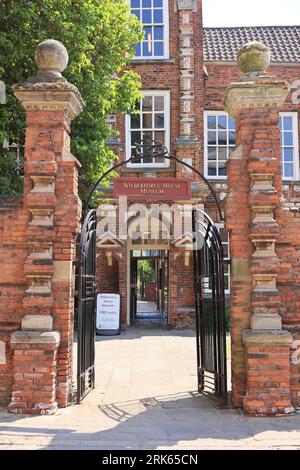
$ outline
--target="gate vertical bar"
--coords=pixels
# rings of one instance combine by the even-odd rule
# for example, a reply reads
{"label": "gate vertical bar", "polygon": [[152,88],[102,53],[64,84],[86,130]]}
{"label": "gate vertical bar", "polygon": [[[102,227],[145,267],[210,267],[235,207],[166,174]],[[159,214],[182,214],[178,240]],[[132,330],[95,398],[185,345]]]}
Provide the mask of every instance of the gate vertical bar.
{"label": "gate vertical bar", "polygon": [[77,402],[80,403],[85,396],[95,387],[95,370],[94,366],[95,358],[95,343],[96,321],[96,229],[97,225],[96,210],[91,210],[87,214],[83,224],[80,241],[79,252],[78,283],[78,352],[77,375]]}

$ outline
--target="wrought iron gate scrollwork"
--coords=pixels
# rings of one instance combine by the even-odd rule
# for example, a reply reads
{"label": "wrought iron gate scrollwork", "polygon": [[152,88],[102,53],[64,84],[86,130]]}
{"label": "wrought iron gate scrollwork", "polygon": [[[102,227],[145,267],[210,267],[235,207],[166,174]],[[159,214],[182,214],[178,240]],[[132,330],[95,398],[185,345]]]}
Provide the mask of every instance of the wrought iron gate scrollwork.
{"label": "wrought iron gate scrollwork", "polygon": [[77,402],[80,403],[85,396],[94,388],[95,382],[95,370],[94,366],[95,356],[96,309],[96,233],[97,223],[96,210],[90,210],[85,217],[82,228],[79,247],[78,266],[78,348],[77,375]]}
{"label": "wrought iron gate scrollwork", "polygon": [[226,341],[225,295],[224,284],[224,257],[221,239],[217,228],[206,214],[199,210],[194,210],[193,215],[194,249],[194,276],[195,298],[196,328],[198,388],[200,392],[205,392],[225,401],[227,400],[227,374]]}

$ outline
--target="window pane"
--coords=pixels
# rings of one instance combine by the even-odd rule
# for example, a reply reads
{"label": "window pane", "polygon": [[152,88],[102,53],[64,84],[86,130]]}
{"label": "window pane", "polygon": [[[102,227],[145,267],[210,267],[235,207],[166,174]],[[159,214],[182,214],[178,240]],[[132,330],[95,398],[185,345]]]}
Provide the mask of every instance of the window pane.
{"label": "window pane", "polygon": [[288,178],[292,178],[293,176],[293,164],[291,163],[285,163],[284,166],[284,177]]}
{"label": "window pane", "polygon": [[139,132],[134,131],[132,132],[131,133],[131,146],[135,146],[135,145],[140,143],[141,139],[141,133]]}
{"label": "window pane", "polygon": [[164,97],[162,96],[156,96],[155,99],[154,110],[157,111],[164,111]]}
{"label": "window pane", "polygon": [[140,0],[131,0],[131,8],[139,8],[140,6]]}
{"label": "window pane", "polygon": [[131,127],[132,129],[136,129],[140,128],[140,118],[141,118],[140,114],[134,114],[132,115],[131,116]]}
{"label": "window pane", "polygon": [[225,232],[224,240],[222,240],[224,253],[224,258],[229,258],[229,252],[228,237],[226,233]]}
{"label": "window pane", "polygon": [[144,33],[145,33],[144,37],[145,41],[150,42],[148,41],[152,41],[153,37],[152,31],[152,27],[151,26],[147,26],[145,27],[144,28]]}
{"label": "window pane", "polygon": [[153,0],[153,6],[156,7],[162,7],[163,5],[163,0]]}
{"label": "window pane", "polygon": [[148,7],[146,8],[150,7],[151,9],[151,0],[142,0],[142,7]]}
{"label": "window pane", "polygon": [[227,133],[222,131],[218,133],[218,145],[227,145]]}
{"label": "window pane", "polygon": [[235,145],[236,141],[236,135],[235,131],[230,131],[229,134],[229,144],[231,145]]}
{"label": "window pane", "polygon": [[143,128],[146,129],[151,129],[152,127],[152,114],[143,114]]}
{"label": "window pane", "polygon": [[152,103],[153,97],[151,96],[145,96],[142,101],[142,107],[144,112],[152,112]]}
{"label": "window pane", "polygon": [[228,126],[230,130],[235,130],[236,128],[236,122],[235,118],[231,117],[229,117],[228,120]]}
{"label": "window pane", "polygon": [[283,149],[283,157],[285,162],[293,162],[293,153],[294,153],[292,148],[287,148]]}
{"label": "window pane", "polygon": [[215,160],[217,159],[217,155],[216,148],[214,147],[208,147],[208,160]]}
{"label": "window pane", "polygon": [[291,132],[284,132],[283,137],[284,137],[283,140],[283,145],[291,145],[292,147],[293,143],[293,133]]}
{"label": "window pane", "polygon": [[145,131],[147,132],[143,132],[143,141],[145,145],[145,143],[148,144],[152,144],[152,131]]}
{"label": "window pane", "polygon": [[216,129],[216,116],[208,116],[207,119],[207,125],[208,129]]}
{"label": "window pane", "polygon": [[226,160],[227,158],[227,147],[219,147],[218,150],[218,159],[221,160]]}
{"label": "window pane", "polygon": [[137,57],[141,56],[141,45],[139,42],[135,47],[135,56],[137,56]]}
{"label": "window pane", "polygon": [[291,117],[283,117],[283,129],[288,130],[293,130],[293,118]]}
{"label": "window pane", "polygon": [[154,39],[157,40],[163,40],[163,27],[161,26],[157,26],[155,27],[154,28]]}
{"label": "window pane", "polygon": [[149,9],[145,10],[142,10],[142,20],[143,24],[151,24],[152,22],[151,14],[151,10]]}
{"label": "window pane", "polygon": [[227,116],[219,116],[218,119],[218,128],[221,129],[226,129],[227,127]]}
{"label": "window pane", "polygon": [[[161,153],[157,153],[157,155],[155,157],[155,163],[164,163],[164,157],[163,152],[159,152]],[[154,139],[160,143],[164,144],[163,140],[161,140],[162,139],[164,139],[164,137],[163,135],[157,136],[155,132],[155,136]],[[161,139],[157,139],[158,136]],[[162,134],[164,133],[160,133],[158,134]]]}
{"label": "window pane", "polygon": [[211,176],[216,176],[216,169],[215,165],[214,167],[210,167],[209,165],[208,170],[208,175]]}
{"label": "window pane", "polygon": [[226,176],[227,174],[227,169],[226,162],[220,162],[218,165],[218,172],[219,176]]}
{"label": "window pane", "polygon": [[154,127],[157,128],[164,128],[164,114],[155,114]]}
{"label": "window pane", "polygon": [[[224,247],[224,251],[225,249],[226,245],[227,247],[228,248],[228,233],[225,229],[224,227],[219,227],[219,232],[222,243],[225,244]],[[228,249],[227,251],[228,254]],[[227,257],[226,255],[225,257]]]}
{"label": "window pane", "polygon": [[163,11],[162,9],[158,9],[153,11],[153,22],[156,23],[163,23]]}
{"label": "window pane", "polygon": [[157,56],[163,56],[164,54],[164,46],[162,41],[160,42],[154,42],[154,55]]}
{"label": "window pane", "polygon": [[216,145],[216,132],[209,131],[208,134],[208,144],[212,145]]}
{"label": "window pane", "polygon": [[227,292],[229,289],[229,267],[228,265],[224,265],[224,287]]}
{"label": "window pane", "polygon": [[140,10],[131,10],[131,13],[137,16],[138,19],[140,19]]}
{"label": "window pane", "polygon": [[148,44],[149,43],[144,41],[143,44],[143,56],[151,56],[152,54],[152,43]]}
{"label": "window pane", "polygon": [[164,145],[165,141],[165,133],[162,131],[157,131],[154,133],[154,137],[155,141],[156,141]]}

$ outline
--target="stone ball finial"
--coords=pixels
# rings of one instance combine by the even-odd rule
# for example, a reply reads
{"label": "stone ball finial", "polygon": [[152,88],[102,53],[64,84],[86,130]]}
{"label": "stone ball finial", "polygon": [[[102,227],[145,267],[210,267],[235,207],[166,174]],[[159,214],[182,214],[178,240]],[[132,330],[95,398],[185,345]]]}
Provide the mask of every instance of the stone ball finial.
{"label": "stone ball finial", "polygon": [[268,68],[270,64],[271,60],[271,52],[269,48],[261,42],[255,41],[251,41],[243,46],[239,51],[238,55],[237,60],[238,65],[242,72],[249,75],[250,74],[258,75],[264,73]]}
{"label": "stone ball finial", "polygon": [[61,77],[61,72],[63,72],[67,66],[69,57],[67,50],[63,44],[59,41],[52,39],[46,39],[40,43],[37,47],[35,54],[35,59],[39,72],[46,74],[47,73]]}

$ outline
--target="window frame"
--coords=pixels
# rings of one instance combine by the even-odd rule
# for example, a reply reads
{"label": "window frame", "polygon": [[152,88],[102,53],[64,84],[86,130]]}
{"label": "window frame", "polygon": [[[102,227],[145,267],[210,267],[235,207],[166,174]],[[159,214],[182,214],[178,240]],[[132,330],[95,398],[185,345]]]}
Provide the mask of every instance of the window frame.
{"label": "window frame", "polygon": [[[209,180],[222,181],[226,181],[227,179],[227,175],[223,176],[219,175],[208,175],[208,133],[207,120],[207,116],[211,115],[220,116],[225,116],[228,118],[230,117],[227,112],[218,110],[205,110],[204,113],[204,176]],[[229,145],[226,146],[229,147]]]}
{"label": "window frame", "polygon": [[[141,90],[142,97],[149,96],[163,96],[165,100],[165,109],[164,111],[165,123],[164,127],[165,131],[165,140],[164,145],[169,151],[170,147],[170,100],[171,94],[170,90]],[[126,152],[126,159],[130,158],[131,154],[131,115],[125,115],[125,130]],[[126,164],[128,168],[169,168],[170,164],[170,160],[165,159],[164,163],[134,163],[130,162]],[[153,131],[153,128],[149,129],[149,130]]]}
{"label": "window frame", "polygon": [[[170,33],[170,28],[169,23],[170,19],[169,14],[169,0],[163,0],[162,4],[163,16],[163,40],[164,54],[160,56],[150,55],[152,56],[134,56],[132,60],[138,61],[161,60],[168,60],[170,57],[169,53]],[[127,0],[130,10],[130,14],[132,9],[131,6],[131,0]],[[149,24],[143,25],[144,26],[150,26]],[[140,41],[141,45],[142,45],[143,41],[144,40]],[[153,5],[150,9],[153,10]],[[152,22],[151,26],[154,25]],[[142,47],[141,48],[141,54],[142,52]],[[141,21],[142,24],[142,20]]]}
{"label": "window frame", "polygon": [[293,165],[294,173],[292,177],[287,177],[283,175],[284,169],[284,163],[282,154],[282,150],[284,146],[282,139],[282,129],[280,129],[280,140],[281,158],[282,180],[287,182],[296,181],[300,179],[299,156],[299,138],[298,111],[292,112],[279,112],[280,118],[285,117],[292,117],[293,127],[292,129],[294,141],[293,150],[294,150],[293,155]]}

